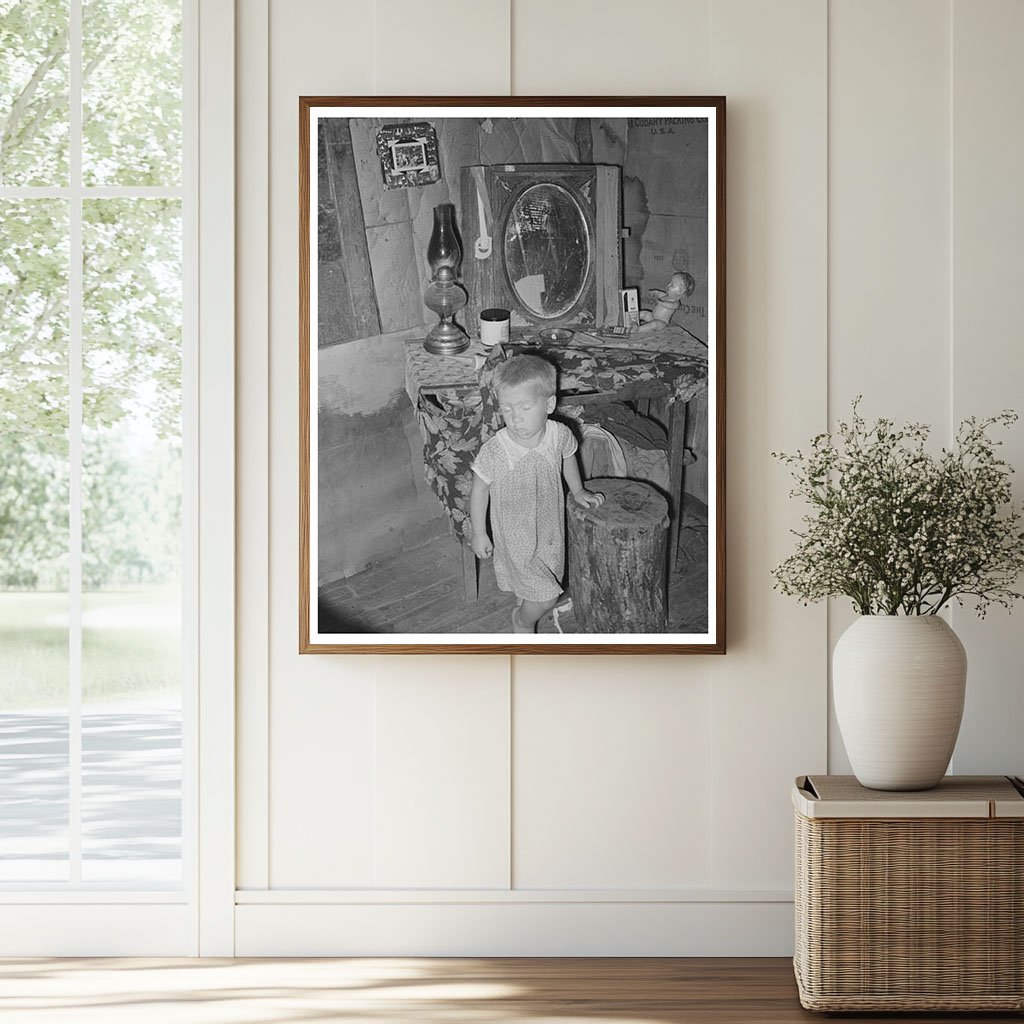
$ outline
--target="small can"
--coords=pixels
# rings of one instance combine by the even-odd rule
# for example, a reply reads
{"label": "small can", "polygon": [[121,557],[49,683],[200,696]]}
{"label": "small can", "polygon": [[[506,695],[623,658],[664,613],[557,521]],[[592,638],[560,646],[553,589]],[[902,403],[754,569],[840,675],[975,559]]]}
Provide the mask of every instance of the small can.
{"label": "small can", "polygon": [[479,319],[480,335],[481,344],[488,347],[501,343],[507,343],[510,339],[510,311],[502,308],[489,308],[481,311]]}

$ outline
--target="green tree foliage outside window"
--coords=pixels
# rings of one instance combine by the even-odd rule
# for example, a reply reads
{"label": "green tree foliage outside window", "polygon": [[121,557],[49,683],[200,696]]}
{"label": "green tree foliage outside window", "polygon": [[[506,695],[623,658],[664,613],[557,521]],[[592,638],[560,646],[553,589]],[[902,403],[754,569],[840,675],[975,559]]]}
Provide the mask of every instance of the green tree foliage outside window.
{"label": "green tree foliage outside window", "polygon": [[[171,198],[89,198],[83,202],[82,400],[83,582],[88,589],[174,580],[179,573],[181,409],[181,202]],[[0,199],[0,588],[61,589],[67,585],[69,416],[68,201],[62,197]],[[170,0],[82,0],[82,184],[178,187],[181,181],[181,4]],[[67,0],[0,0],[0,186],[69,186],[69,6]]]}

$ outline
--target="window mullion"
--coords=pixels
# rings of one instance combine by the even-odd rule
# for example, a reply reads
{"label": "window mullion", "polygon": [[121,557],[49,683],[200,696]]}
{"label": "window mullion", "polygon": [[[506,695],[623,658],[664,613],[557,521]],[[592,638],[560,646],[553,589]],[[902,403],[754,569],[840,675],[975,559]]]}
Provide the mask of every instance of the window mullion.
{"label": "window mullion", "polygon": [[69,457],[70,482],[69,535],[69,834],[70,880],[72,885],[80,884],[82,876],[82,656],[82,467],[83,405],[82,394],[83,372],[83,221],[82,146],[82,0],[70,0],[69,47],[69,324]]}

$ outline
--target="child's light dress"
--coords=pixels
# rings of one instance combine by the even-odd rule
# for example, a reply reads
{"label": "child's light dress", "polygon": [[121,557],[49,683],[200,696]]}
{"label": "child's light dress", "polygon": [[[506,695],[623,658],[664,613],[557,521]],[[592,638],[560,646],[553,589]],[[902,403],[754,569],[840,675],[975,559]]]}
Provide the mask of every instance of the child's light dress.
{"label": "child's light dress", "polygon": [[473,471],[490,487],[490,515],[494,547],[493,560],[496,579],[500,589],[513,592],[521,599],[541,602],[555,599],[560,596],[565,554],[565,501],[562,480],[563,459],[574,454],[578,448],[573,433],[563,424],[547,419],[544,435],[535,448],[525,448],[513,441],[504,428],[482,446],[472,466]]}

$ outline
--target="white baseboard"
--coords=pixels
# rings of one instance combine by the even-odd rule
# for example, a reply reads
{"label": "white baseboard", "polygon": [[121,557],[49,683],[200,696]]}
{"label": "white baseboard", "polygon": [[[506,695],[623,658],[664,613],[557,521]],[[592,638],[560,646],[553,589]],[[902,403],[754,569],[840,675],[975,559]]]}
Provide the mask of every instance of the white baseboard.
{"label": "white baseboard", "polygon": [[245,956],[791,956],[793,951],[793,903],[776,899],[711,902],[567,901],[393,902],[371,903],[367,901],[311,903],[286,899],[272,904],[273,893],[261,893],[259,898],[236,905],[236,955]]}
{"label": "white baseboard", "polygon": [[94,895],[91,903],[27,902],[27,897],[11,903],[0,901],[0,957],[79,957],[196,956],[198,952],[196,914],[188,904],[168,905],[126,904],[106,902],[104,894]]}

